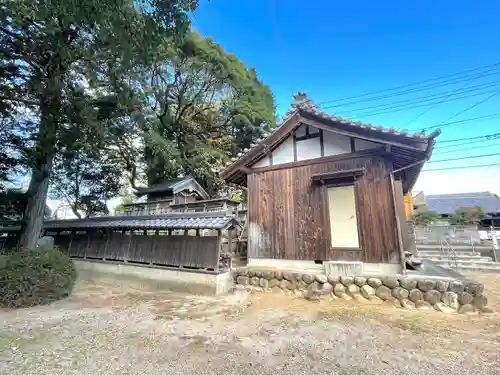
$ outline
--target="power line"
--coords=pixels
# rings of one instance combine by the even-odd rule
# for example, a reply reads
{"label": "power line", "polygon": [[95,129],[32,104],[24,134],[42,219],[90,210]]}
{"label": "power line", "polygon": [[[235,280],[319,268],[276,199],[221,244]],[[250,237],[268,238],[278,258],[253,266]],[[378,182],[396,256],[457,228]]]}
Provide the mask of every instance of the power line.
{"label": "power line", "polygon": [[[411,98],[403,100],[366,107],[363,107],[350,110],[352,112],[369,110],[370,109],[380,108],[382,111],[389,108],[381,108],[382,107],[398,108],[402,106],[412,105],[412,109],[414,104],[443,99],[437,103],[447,102],[455,100],[462,98],[466,98],[467,96],[464,97],[454,98],[447,100],[451,96],[455,94],[460,94],[471,93],[476,91],[480,89],[487,89],[492,87],[496,87],[500,85],[500,80],[497,81],[485,83],[471,87],[468,89],[461,92],[457,89],[451,91],[451,93],[439,93],[431,95],[420,96],[415,98]],[[323,107],[323,109],[333,108],[331,106]],[[435,104],[436,103],[430,103],[426,105]]]}
{"label": "power line", "polygon": [[440,146],[438,142],[437,148],[438,146],[440,150],[441,149],[445,148],[446,149],[451,147],[468,145],[471,144],[488,142],[488,141],[500,139],[500,138],[488,138],[490,139],[481,140],[483,139],[469,141],[461,143],[455,144],[449,144],[441,146]]}
{"label": "power line", "polygon": [[453,115],[449,118],[448,119],[443,121],[443,122],[448,121],[480,105],[489,100],[495,96],[500,94],[500,91],[494,93],[486,98],[461,111],[460,111]]}
{"label": "power line", "polygon": [[447,170],[460,169],[480,168],[485,167],[489,167],[500,166],[500,163],[494,163],[492,164],[470,165],[464,166],[449,167],[441,168],[436,168],[424,170],[420,171],[422,172],[430,172]]}
{"label": "power line", "polygon": [[477,158],[487,157],[496,156],[500,155],[500,153],[492,153],[494,154],[476,155],[469,156],[463,157],[447,159],[435,160],[434,161],[432,160],[426,163],[430,163],[443,162],[452,161]]}
{"label": "power line", "polygon": [[[500,66],[500,62],[498,62],[493,64],[487,65],[479,68],[471,69],[451,74],[433,78],[424,80],[419,82],[408,84],[392,88],[374,91],[363,94],[342,98],[326,101],[319,103],[319,105],[349,100],[368,96],[370,95],[393,91],[409,87],[416,86],[429,82],[441,80],[448,78],[462,75],[485,69],[490,68],[497,66]],[[446,80],[443,82],[447,82]]]}
{"label": "power line", "polygon": [[[426,103],[430,99],[423,99],[425,100],[418,101],[404,105],[395,106],[393,107],[385,108],[380,112],[375,111],[361,114],[362,116],[375,115],[398,112],[417,108],[424,107],[434,104],[435,103]],[[466,99],[478,96],[493,93],[495,93],[489,97],[485,100],[475,105],[476,106],[496,95],[500,93],[497,87],[496,89],[483,92],[476,93],[471,95],[467,95],[445,100],[442,102],[450,102],[462,99]],[[455,115],[448,119],[448,120],[456,116]],[[491,85],[494,86],[499,86],[497,85]],[[419,104],[420,105],[413,105],[415,104]],[[363,110],[362,108],[358,110]],[[421,104],[418,103],[425,103]]]}
{"label": "power line", "polygon": [[[449,140],[439,141],[439,144],[452,142],[468,140],[472,140],[476,139],[485,138],[490,139],[491,136],[493,139],[497,137],[500,137],[500,133],[492,133],[494,134],[489,134],[485,135],[472,137],[462,138],[458,138]],[[464,121],[459,121],[462,122],[466,122]],[[466,121],[470,121],[470,118],[469,120]]]}
{"label": "power line", "polygon": [[[414,122],[425,114],[427,113],[436,107],[444,101],[440,101],[431,107],[423,111],[418,115],[411,120],[404,124],[405,127]],[[467,87],[470,83],[479,78],[482,78],[484,75],[494,69],[490,69],[485,72],[477,77],[470,78],[465,85],[463,85],[459,91],[461,91]],[[443,98],[445,99],[449,98],[452,94],[451,92],[447,97]]]}
{"label": "power line", "polygon": [[[466,151],[468,151],[481,148],[486,148],[494,146],[500,146],[500,144],[490,144],[488,145],[484,145],[472,147],[467,149]],[[444,154],[456,152],[461,152],[465,151],[461,148],[458,149],[448,150],[441,152],[441,148],[436,150],[437,152],[438,150],[439,154]],[[461,146],[466,144],[468,143],[463,143],[465,144],[453,145],[456,146]],[[477,143],[477,141],[475,142],[470,142],[473,143]],[[480,141],[478,142],[482,142],[484,141]]]}

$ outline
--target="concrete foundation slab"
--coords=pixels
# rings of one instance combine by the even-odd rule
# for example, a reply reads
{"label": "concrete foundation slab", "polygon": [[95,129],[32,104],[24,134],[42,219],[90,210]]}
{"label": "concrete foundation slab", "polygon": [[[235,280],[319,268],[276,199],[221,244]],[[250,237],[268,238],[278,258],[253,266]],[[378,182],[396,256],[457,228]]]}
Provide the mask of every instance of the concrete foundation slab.
{"label": "concrete foundation slab", "polygon": [[180,270],[125,263],[102,261],[74,260],[75,266],[78,272],[92,272],[98,274],[109,276],[116,276],[117,281],[123,280],[124,281],[131,278],[146,284],[150,287],[188,293],[208,295],[219,295],[228,293],[233,285],[233,280],[230,272],[227,272],[219,274]]}

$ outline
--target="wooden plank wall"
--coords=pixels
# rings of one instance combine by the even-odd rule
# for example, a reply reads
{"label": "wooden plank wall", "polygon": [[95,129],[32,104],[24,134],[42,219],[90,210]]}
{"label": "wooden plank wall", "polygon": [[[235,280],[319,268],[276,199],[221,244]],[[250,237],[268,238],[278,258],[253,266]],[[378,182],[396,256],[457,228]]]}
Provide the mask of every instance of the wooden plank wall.
{"label": "wooden plank wall", "polygon": [[62,234],[47,234],[54,237],[55,245],[72,257],[77,258],[111,260],[135,263],[150,264],[186,268],[214,270],[218,269],[220,240],[219,236],[161,235],[157,234],[149,235],[133,234],[129,231],[125,232],[106,230],[92,230],[87,233],[81,232]]}
{"label": "wooden plank wall", "polygon": [[[399,263],[394,210],[392,203],[389,174],[391,167],[383,158],[368,156],[351,159],[347,159],[253,173],[248,175],[249,202],[248,217],[248,256],[258,258],[313,260],[354,260],[378,263]],[[356,181],[355,188],[359,220],[361,250],[330,250],[328,219],[328,208],[324,201],[324,187],[312,184],[311,175],[318,173],[352,169],[366,167],[365,174]]]}

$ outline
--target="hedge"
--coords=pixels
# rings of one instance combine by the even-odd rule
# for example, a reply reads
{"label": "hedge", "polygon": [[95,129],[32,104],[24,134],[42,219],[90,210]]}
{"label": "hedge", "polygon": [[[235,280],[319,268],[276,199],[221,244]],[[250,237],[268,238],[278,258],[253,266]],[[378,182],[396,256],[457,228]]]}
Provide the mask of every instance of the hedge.
{"label": "hedge", "polygon": [[77,275],[74,265],[71,259],[56,249],[47,250],[27,250],[14,253],[0,258],[0,306],[13,308],[26,307],[50,303],[65,297],[71,294]]}

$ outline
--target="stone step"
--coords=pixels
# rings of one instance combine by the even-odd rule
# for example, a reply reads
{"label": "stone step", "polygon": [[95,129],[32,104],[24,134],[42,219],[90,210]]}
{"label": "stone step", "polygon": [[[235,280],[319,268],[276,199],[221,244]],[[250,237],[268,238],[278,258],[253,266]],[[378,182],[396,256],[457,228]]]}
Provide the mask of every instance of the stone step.
{"label": "stone step", "polygon": [[[448,267],[461,273],[463,272],[467,273],[468,272],[474,273],[475,272],[485,272],[500,273],[500,263],[496,262],[498,263],[490,263],[486,265],[460,265]],[[443,266],[441,266],[441,267],[446,269],[447,267]]]}
{"label": "stone step", "polygon": [[442,260],[446,261],[451,259],[452,261],[455,259],[458,261],[464,261],[479,262],[483,263],[484,262],[493,262],[492,258],[490,257],[480,257],[476,256],[460,255],[451,255],[449,256],[424,256],[426,257],[420,256],[420,258],[422,258],[427,259],[435,261],[440,261]]}
{"label": "stone step", "polygon": [[[492,248],[491,246],[477,245],[472,246],[470,245],[455,245],[451,244],[451,247],[455,250],[464,250],[469,251],[476,250],[474,251],[487,250],[491,250]],[[441,249],[441,246],[438,244],[416,244],[417,250],[428,250],[426,249],[432,250]],[[444,245],[445,249],[448,246]]]}
{"label": "stone step", "polygon": [[500,267],[500,263],[498,263],[491,261],[483,262],[477,261],[455,260],[452,259],[448,260],[433,260],[433,262],[437,265],[442,267],[445,266],[450,266],[454,268],[458,268],[464,266],[472,266],[470,267],[483,266]]}
{"label": "stone step", "polygon": [[483,257],[480,252],[464,251],[457,251],[451,252],[453,251],[430,250],[418,250],[417,252],[417,256],[422,258],[427,257],[445,257],[454,255],[457,256],[463,256],[474,257],[478,258]]}

